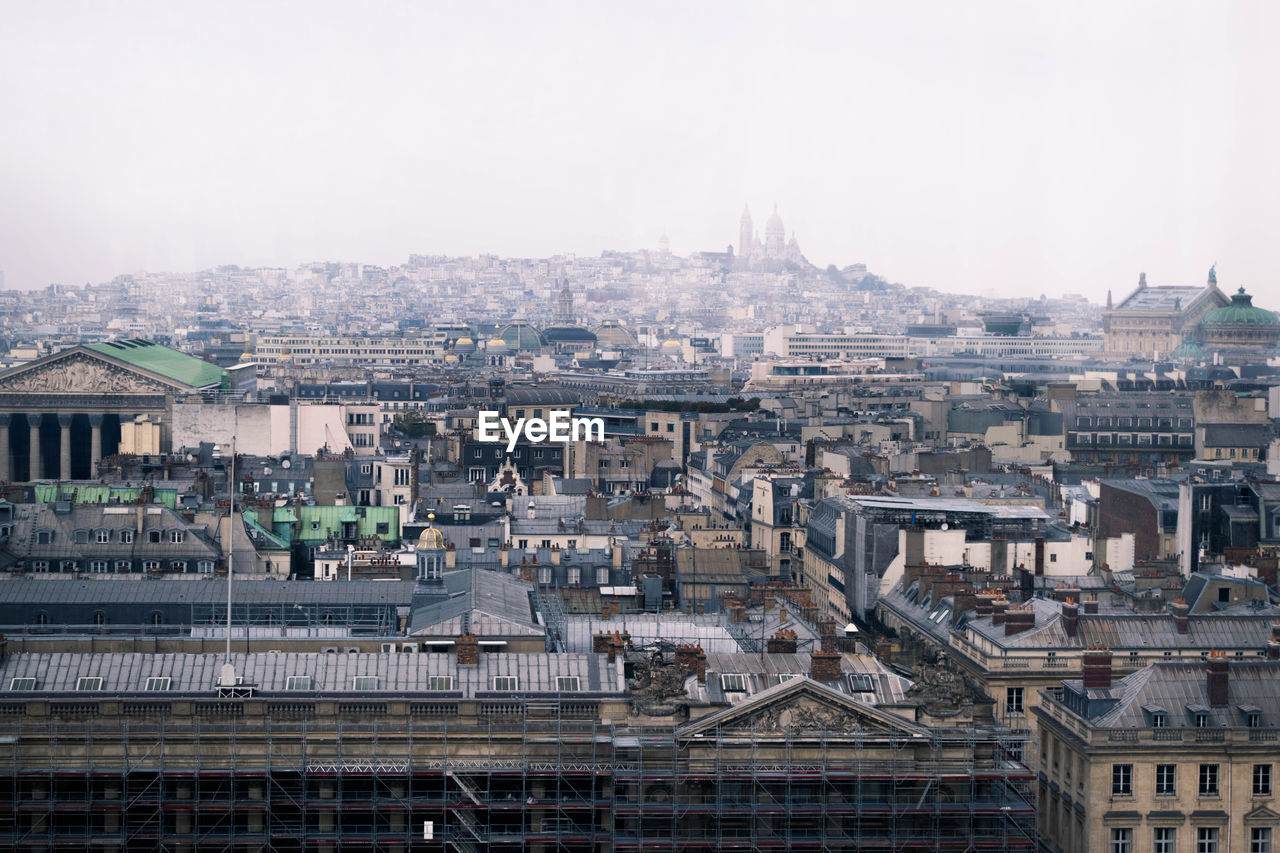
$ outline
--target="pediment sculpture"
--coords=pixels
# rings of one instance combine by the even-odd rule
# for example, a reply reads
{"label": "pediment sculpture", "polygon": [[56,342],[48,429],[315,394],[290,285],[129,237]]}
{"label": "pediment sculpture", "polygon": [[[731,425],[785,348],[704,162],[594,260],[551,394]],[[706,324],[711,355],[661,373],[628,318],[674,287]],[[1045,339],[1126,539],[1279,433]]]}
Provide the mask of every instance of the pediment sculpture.
{"label": "pediment sculpture", "polygon": [[31,365],[26,369],[0,379],[0,392],[95,395],[100,394],[163,394],[174,390],[162,383],[126,369],[86,355],[78,354],[69,357]]}

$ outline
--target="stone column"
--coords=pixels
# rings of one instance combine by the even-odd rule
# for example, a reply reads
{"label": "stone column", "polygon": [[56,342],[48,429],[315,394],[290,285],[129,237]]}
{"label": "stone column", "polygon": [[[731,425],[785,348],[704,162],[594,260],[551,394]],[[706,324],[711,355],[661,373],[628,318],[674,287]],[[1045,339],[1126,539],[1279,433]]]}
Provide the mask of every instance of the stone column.
{"label": "stone column", "polygon": [[30,440],[30,470],[28,479],[33,480],[41,478],[43,474],[42,456],[40,442],[40,426],[43,416],[39,414],[27,414],[29,426]]}
{"label": "stone column", "polygon": [[102,456],[102,432],[103,414],[89,414],[89,420],[91,428],[91,465],[89,475],[90,479],[100,478],[99,466]]}
{"label": "stone column", "polygon": [[71,434],[72,414],[58,414],[58,420],[61,430],[60,457],[59,478],[63,480],[71,480]]}
{"label": "stone column", "polygon": [[7,413],[0,413],[0,481],[9,483],[12,479],[12,472],[10,438],[10,427],[11,415]]}

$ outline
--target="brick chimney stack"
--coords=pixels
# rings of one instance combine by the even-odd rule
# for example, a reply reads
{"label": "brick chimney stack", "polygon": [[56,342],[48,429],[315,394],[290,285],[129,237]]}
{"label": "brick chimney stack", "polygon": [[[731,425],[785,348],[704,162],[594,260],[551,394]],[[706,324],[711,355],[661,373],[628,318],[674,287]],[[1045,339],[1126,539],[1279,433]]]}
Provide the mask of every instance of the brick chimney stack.
{"label": "brick chimney stack", "polygon": [[680,670],[687,675],[695,675],[700,683],[705,683],[706,677],[706,658],[705,653],[699,645],[693,644],[678,644],[676,648],[676,657],[675,661]]}
{"label": "brick chimney stack", "polygon": [[992,626],[999,626],[1004,624],[1008,607],[1008,602],[1002,594],[994,599],[991,604],[991,608]]}
{"label": "brick chimney stack", "polygon": [[1083,601],[1083,613],[1090,615],[1096,615],[1098,612],[1098,602],[1096,593],[1090,593],[1089,597]]}
{"label": "brick chimney stack", "polygon": [[1107,688],[1111,687],[1112,671],[1112,655],[1109,649],[1097,648],[1086,650],[1083,657],[1083,685],[1086,689],[1095,688]]}
{"label": "brick chimney stack", "polygon": [[1069,597],[1062,603],[1062,621],[1064,633],[1069,637],[1074,638],[1078,635],[1078,606],[1075,599]]}
{"label": "brick chimney stack", "polygon": [[478,666],[479,658],[479,649],[477,637],[473,634],[464,634],[457,637],[456,646],[457,665],[462,666]]}
{"label": "brick chimney stack", "polygon": [[766,641],[766,652],[771,654],[776,653],[795,653],[797,650],[797,636],[794,631],[786,629],[780,629],[777,633]]}
{"label": "brick chimney stack", "polygon": [[1177,633],[1184,635],[1189,633],[1189,606],[1185,600],[1179,598],[1172,605],[1171,610]]}
{"label": "brick chimney stack", "polygon": [[1035,612],[1032,603],[1009,607],[1005,614],[1005,635],[1009,636],[1032,629],[1035,625]]}
{"label": "brick chimney stack", "polygon": [[1223,707],[1229,705],[1229,662],[1225,653],[1214,650],[1210,652],[1207,662],[1206,684],[1209,704],[1213,707]]}
{"label": "brick chimney stack", "polygon": [[841,673],[841,656],[838,652],[817,650],[811,653],[811,665],[810,676],[813,680],[821,682],[830,682],[837,681]]}
{"label": "brick chimney stack", "polygon": [[1271,636],[1265,648],[1265,656],[1267,660],[1280,660],[1280,620],[1272,624]]}

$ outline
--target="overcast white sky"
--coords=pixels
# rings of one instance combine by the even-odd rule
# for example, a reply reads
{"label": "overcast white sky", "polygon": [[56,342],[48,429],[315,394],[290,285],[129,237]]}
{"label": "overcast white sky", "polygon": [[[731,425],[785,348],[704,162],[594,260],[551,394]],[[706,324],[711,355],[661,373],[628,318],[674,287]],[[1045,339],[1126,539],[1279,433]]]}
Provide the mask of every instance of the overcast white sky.
{"label": "overcast white sky", "polygon": [[0,0],[0,263],[10,288],[103,281],[123,272],[340,260],[393,265],[413,253],[545,255],[655,246],[665,232],[677,254],[735,243],[742,204],[749,201],[761,231],[774,201],[814,264],[865,262],[890,280],[950,290],[1010,294],[1127,291],[1144,270],[1153,284],[1199,284],[1215,260],[1224,287],[1244,283],[1273,308],[1280,300],[1277,266],[1280,136],[1280,3],[1155,2],[598,3],[49,2]]}

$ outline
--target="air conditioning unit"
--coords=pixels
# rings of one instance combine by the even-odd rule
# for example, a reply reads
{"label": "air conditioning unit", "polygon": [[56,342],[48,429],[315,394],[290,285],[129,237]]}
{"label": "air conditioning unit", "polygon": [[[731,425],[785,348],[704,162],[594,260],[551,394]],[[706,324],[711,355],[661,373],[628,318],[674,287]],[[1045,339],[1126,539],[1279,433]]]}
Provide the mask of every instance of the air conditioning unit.
{"label": "air conditioning unit", "polygon": [[384,653],[390,653],[395,651],[395,643],[381,643],[381,651]]}
{"label": "air conditioning unit", "polygon": [[339,648],[335,647],[323,647],[321,650],[322,653],[337,653]]}
{"label": "air conditioning unit", "polygon": [[401,651],[408,653],[417,653],[419,650],[419,645],[416,643],[406,643],[401,645]]}

